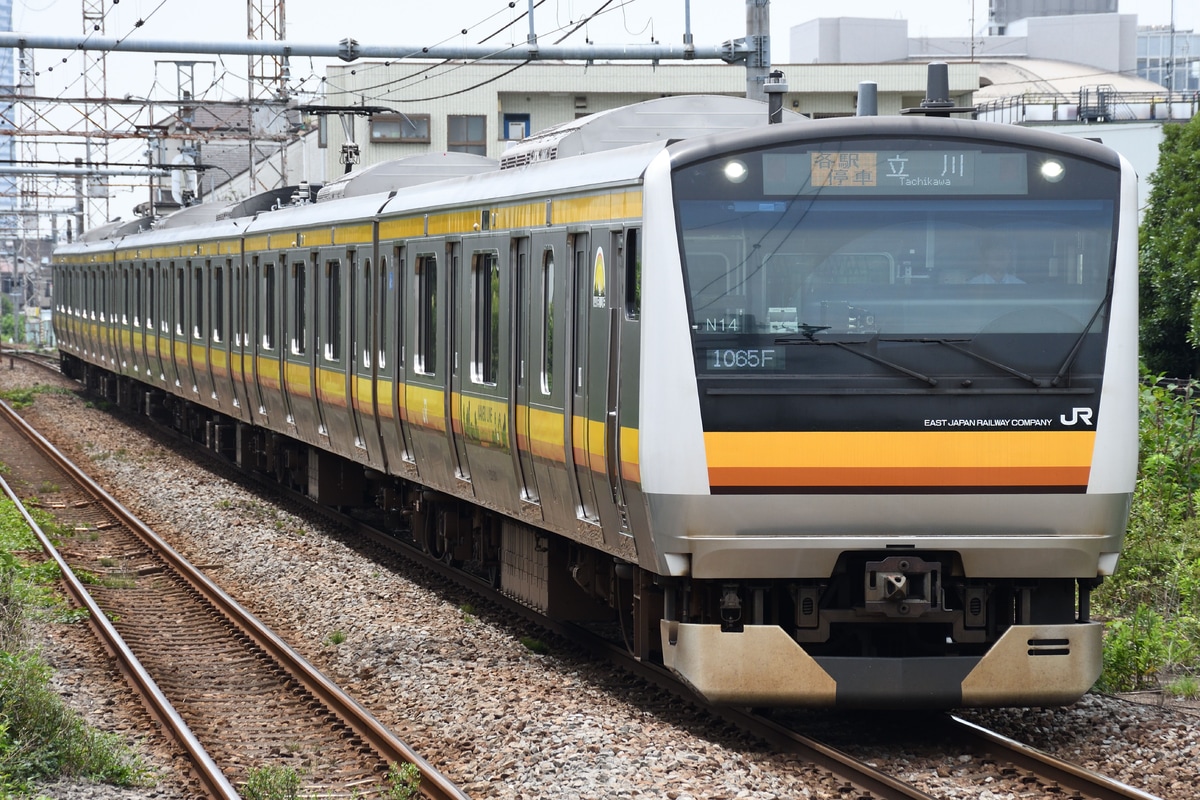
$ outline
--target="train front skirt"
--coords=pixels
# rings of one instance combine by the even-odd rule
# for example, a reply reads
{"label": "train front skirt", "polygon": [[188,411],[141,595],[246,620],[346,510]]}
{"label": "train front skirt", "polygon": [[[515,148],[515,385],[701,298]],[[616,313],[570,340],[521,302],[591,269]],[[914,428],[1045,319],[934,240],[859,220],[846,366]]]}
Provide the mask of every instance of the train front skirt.
{"label": "train front skirt", "polygon": [[1059,625],[1012,625],[982,657],[878,658],[812,657],[779,626],[746,626],[742,632],[723,632],[720,625],[692,624],[663,620],[660,626],[665,664],[700,695],[717,704],[745,706],[793,706],[863,708],[915,708],[1070,704],[1084,695],[1099,678],[1103,625],[1095,622]]}

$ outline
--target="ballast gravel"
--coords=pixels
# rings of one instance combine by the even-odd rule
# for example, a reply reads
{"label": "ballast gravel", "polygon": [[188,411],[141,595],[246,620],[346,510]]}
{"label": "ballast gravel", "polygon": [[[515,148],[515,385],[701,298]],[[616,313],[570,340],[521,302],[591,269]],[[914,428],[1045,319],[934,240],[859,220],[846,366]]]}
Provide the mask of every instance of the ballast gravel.
{"label": "ballast gravel", "polygon": [[[70,393],[44,393],[22,414],[131,509],[474,798],[741,800],[847,797],[845,786],[790,755],[771,752],[765,745],[626,676],[588,662],[583,654],[532,629],[473,607],[474,599],[420,574],[416,567],[370,555],[349,535],[289,511],[169,449],[146,432]],[[1186,708],[1143,705],[1091,694],[1066,709],[1012,709],[962,714],[1013,738],[1055,753],[1167,800],[1192,800],[1200,795],[1200,716]],[[59,681],[69,702],[95,724],[126,737],[164,777],[155,787],[124,790],[65,781],[40,787],[41,796],[67,799],[175,800],[186,796],[162,747],[136,717],[122,717],[121,687],[106,669],[79,667],[89,648],[102,660],[83,626],[41,628],[47,659],[63,666]],[[1034,786],[1016,791],[980,784],[956,763],[957,755],[892,759],[885,754],[870,761],[939,797],[1002,800],[1063,796]],[[77,389],[72,382],[5,358],[0,361],[0,391],[40,383]],[[549,652],[536,653],[523,640],[541,637]]]}

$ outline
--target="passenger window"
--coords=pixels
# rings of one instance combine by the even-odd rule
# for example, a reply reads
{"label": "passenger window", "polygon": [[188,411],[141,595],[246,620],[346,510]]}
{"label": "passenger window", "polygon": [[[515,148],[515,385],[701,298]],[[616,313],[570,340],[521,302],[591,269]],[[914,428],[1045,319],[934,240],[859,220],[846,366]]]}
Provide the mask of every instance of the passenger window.
{"label": "passenger window", "polygon": [[544,251],[541,271],[543,320],[542,319],[541,354],[541,391],[544,396],[551,396],[555,363],[554,358],[554,292],[555,270],[554,251],[548,248]]}
{"label": "passenger window", "polygon": [[324,339],[324,357],[331,361],[340,361],[342,356],[342,339],[341,308],[342,298],[341,265],[340,260],[327,260],[325,267],[326,290],[325,294],[326,302],[326,329]]}
{"label": "passenger window", "polygon": [[476,253],[473,257],[474,299],[472,362],[471,377],[473,382],[491,385],[496,385],[499,368],[499,312],[500,276],[498,256],[494,253]]}
{"label": "passenger window", "polygon": [[202,339],[204,335],[203,329],[204,321],[204,290],[203,269],[197,266],[194,270],[193,291],[193,338]]}
{"label": "passenger window", "polygon": [[224,337],[224,328],[223,305],[224,271],[220,266],[212,268],[211,317],[212,341],[220,343]]}
{"label": "passenger window", "polygon": [[307,337],[306,298],[306,266],[304,262],[293,262],[292,267],[292,274],[294,290],[293,323],[293,337],[291,341],[291,349],[294,354],[301,355],[305,354]]}
{"label": "passenger window", "polygon": [[272,263],[264,264],[263,279],[263,299],[265,304],[263,318],[264,329],[262,333],[262,342],[265,350],[274,350],[276,346],[277,283],[276,278],[276,266]]}
{"label": "passenger window", "polygon": [[414,370],[426,375],[436,375],[437,353],[437,264],[435,255],[422,255],[417,257],[414,268],[417,294],[416,345],[414,353]]}

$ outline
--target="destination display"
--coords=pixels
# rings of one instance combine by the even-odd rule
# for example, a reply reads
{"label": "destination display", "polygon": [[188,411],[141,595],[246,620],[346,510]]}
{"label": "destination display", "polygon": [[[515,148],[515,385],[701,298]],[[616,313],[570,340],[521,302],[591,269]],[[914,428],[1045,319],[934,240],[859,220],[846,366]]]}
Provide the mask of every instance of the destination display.
{"label": "destination display", "polygon": [[892,195],[1023,195],[1028,193],[1027,156],[1022,153],[992,153],[956,149],[935,151],[895,150],[828,151],[818,150],[796,153],[763,153],[763,194],[790,196],[813,194]]}

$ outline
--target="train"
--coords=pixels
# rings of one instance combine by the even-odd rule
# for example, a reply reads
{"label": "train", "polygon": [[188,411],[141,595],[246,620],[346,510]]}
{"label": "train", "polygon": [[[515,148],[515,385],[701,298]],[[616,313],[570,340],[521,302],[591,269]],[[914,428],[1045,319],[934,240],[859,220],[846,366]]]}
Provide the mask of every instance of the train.
{"label": "train", "polygon": [[1087,692],[1102,671],[1102,623],[1091,618],[1090,595],[1119,560],[1137,467],[1137,178],[1127,161],[1101,143],[1015,126],[923,115],[767,121],[766,105],[739,98],[671,97],[591,116],[532,136],[496,161],[463,154],[429,154],[357,170],[321,187],[299,185],[230,203],[202,203],[153,220],[110,223],[59,247],[53,257],[53,319],[64,371],[122,408],[162,421],[247,469],[263,473],[323,504],[374,517],[427,552],[554,618],[604,627],[643,660],[662,664],[707,701],[735,706],[906,709],[1070,704]]}

